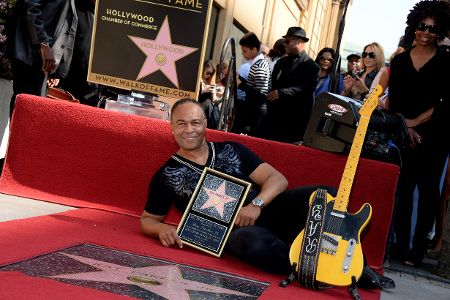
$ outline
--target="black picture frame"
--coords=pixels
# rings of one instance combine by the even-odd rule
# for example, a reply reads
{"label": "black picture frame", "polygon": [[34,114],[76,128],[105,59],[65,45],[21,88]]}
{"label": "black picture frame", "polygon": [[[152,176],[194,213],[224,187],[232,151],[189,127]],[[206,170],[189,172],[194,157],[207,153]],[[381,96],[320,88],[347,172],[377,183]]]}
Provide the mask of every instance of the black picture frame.
{"label": "black picture frame", "polygon": [[198,80],[201,76],[206,47],[212,4],[213,0],[178,1],[127,0],[97,0],[94,21],[88,73],[88,81],[125,90],[134,90],[170,98],[188,98],[197,99],[200,89]]}
{"label": "black picture frame", "polygon": [[187,207],[177,228],[177,232],[183,243],[217,257],[220,257],[233,226],[238,213],[244,202],[251,187],[251,183],[231,176],[210,168],[205,168]]}

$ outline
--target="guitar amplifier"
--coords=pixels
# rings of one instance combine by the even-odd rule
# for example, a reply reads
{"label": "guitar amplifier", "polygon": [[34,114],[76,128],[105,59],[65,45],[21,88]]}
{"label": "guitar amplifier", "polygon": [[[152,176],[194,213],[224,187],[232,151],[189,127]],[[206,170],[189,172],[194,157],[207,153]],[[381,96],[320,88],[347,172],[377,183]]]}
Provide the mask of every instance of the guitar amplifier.
{"label": "guitar amplifier", "polygon": [[[351,146],[359,119],[359,113],[362,103],[354,99],[331,93],[322,93],[316,99],[312,111],[303,139],[303,144],[310,147],[332,152],[348,152]],[[392,163],[401,164],[401,153],[405,148],[409,142],[408,130],[402,117],[396,115],[381,109],[377,109],[373,113],[370,120],[361,155],[363,157],[390,162]]]}

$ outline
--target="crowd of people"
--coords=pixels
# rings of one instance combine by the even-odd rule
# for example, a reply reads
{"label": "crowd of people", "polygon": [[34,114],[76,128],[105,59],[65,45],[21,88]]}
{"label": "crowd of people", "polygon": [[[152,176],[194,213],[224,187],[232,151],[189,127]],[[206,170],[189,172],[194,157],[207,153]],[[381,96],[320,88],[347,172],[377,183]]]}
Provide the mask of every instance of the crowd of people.
{"label": "crowd of people", "polygon": [[[240,67],[237,80],[240,91],[235,102],[235,124],[230,131],[292,144],[301,142],[315,100],[321,93],[330,92],[344,96],[363,103],[370,92],[379,84],[383,90],[383,95],[379,100],[379,107],[391,113],[400,115],[408,128],[410,144],[401,154],[401,174],[398,187],[398,198],[395,206],[393,243],[389,256],[403,260],[407,265],[420,266],[430,246],[438,250],[442,242],[443,217],[447,208],[445,195],[449,194],[448,177],[441,194],[440,181],[447,172],[444,168],[449,156],[449,123],[444,116],[450,115],[449,102],[448,72],[450,65],[450,53],[443,39],[448,38],[450,26],[448,2],[433,0],[418,2],[411,10],[407,18],[405,34],[401,39],[398,47],[387,63],[382,45],[376,42],[365,45],[360,53],[353,53],[347,56],[347,72],[335,75],[336,51],[329,47],[321,49],[314,60],[305,53],[305,45],[308,41],[305,31],[299,27],[291,27],[269,52],[277,53],[276,58],[264,56],[263,52],[267,52],[254,33],[248,33],[239,41],[245,61]],[[411,227],[413,200],[416,186],[418,190],[417,224],[412,232]],[[436,219],[437,225],[434,245],[428,238]],[[250,36],[253,43],[247,43]]]}
{"label": "crowd of people", "polygon": [[[309,40],[302,27],[291,27],[269,50],[252,31],[246,34],[238,41],[245,61],[239,68],[236,82],[239,90],[235,105],[235,121],[231,131],[286,143],[301,143],[316,97],[325,92],[333,92],[362,102],[377,84],[381,85],[386,96],[380,103],[381,107],[402,116],[408,128],[411,144],[402,154],[402,162],[394,222],[395,233],[393,254],[409,265],[420,266],[428,248],[427,237],[441,209],[446,209],[445,200],[441,195],[439,183],[449,156],[449,141],[450,89],[448,83],[450,64],[450,53],[440,44],[448,36],[450,28],[449,2],[434,0],[425,0],[417,3],[409,13],[404,36],[395,55],[387,67],[383,48],[377,41],[364,46],[361,53],[350,54],[347,58],[347,72],[337,75],[333,73],[337,62],[336,51],[329,47],[321,49],[314,60],[304,51]],[[302,226],[307,211],[309,194],[317,187],[304,187],[286,192],[287,183],[285,177],[242,145],[231,143],[210,143],[205,140],[205,127],[215,128],[217,109],[213,102],[220,97],[228,74],[227,66],[215,66],[210,59],[204,62],[200,83],[200,94],[197,100],[181,100],[172,107],[171,124],[173,134],[180,148],[151,180],[149,196],[141,221],[143,233],[159,238],[164,246],[182,245],[173,226],[162,223],[171,203],[183,212],[204,166],[208,166],[255,183],[256,189],[251,192],[237,219],[237,228],[231,234],[228,245],[229,251],[241,259],[271,272],[286,273],[290,270],[287,245],[292,242],[291,235],[279,232],[280,228],[290,228],[297,233]],[[81,99],[93,88],[82,78],[86,78],[95,1],[18,1],[14,26],[10,27],[11,48],[8,55],[12,56],[14,93],[11,103],[12,113],[15,96],[20,93],[43,95],[51,78],[62,78],[60,85]],[[411,223],[413,192],[418,187],[418,215],[411,246]],[[278,210],[294,212],[296,217],[273,220]]]}
{"label": "crowd of people", "polygon": [[[236,99],[235,120],[231,132],[247,134],[273,140],[291,143],[301,142],[314,101],[314,94],[319,78],[319,66],[308,55],[305,50],[308,40],[305,30],[299,27],[290,27],[282,38],[276,41],[273,47],[265,56],[261,51],[265,47],[254,33],[250,32],[244,35],[239,42],[245,62],[239,67],[237,80],[238,88],[238,99]],[[200,95],[200,99],[204,96]]]}

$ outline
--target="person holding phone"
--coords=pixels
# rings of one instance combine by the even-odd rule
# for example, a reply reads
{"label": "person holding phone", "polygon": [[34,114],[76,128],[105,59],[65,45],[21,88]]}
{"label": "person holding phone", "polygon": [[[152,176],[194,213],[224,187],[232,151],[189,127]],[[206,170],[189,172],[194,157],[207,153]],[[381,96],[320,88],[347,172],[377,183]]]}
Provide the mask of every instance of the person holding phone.
{"label": "person holding phone", "polygon": [[343,81],[344,88],[340,94],[357,100],[364,100],[364,99],[370,91],[371,84],[381,68],[385,66],[385,58],[384,51],[381,45],[375,42],[365,45],[362,55],[361,66],[362,71],[358,74],[350,74],[345,77]]}

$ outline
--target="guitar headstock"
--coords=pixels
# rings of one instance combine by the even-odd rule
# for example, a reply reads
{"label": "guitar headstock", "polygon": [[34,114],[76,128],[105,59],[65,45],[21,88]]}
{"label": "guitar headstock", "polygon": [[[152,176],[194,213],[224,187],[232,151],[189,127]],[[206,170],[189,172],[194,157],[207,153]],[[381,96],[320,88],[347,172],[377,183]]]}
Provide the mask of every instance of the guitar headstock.
{"label": "guitar headstock", "polygon": [[378,104],[378,99],[381,94],[383,89],[382,89],[381,85],[378,84],[372,91],[369,95],[360,109],[359,112],[361,116],[370,117],[371,114]]}

